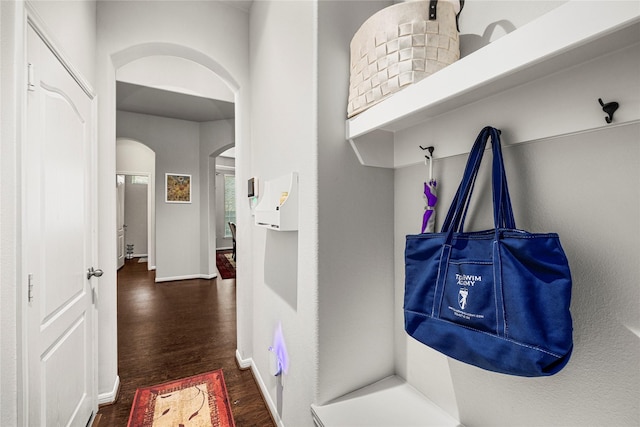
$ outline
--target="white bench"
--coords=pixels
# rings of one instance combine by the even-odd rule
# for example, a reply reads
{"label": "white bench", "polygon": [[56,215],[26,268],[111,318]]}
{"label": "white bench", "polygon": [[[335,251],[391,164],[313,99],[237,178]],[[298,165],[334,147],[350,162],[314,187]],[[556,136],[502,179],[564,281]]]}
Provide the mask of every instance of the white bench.
{"label": "white bench", "polygon": [[317,427],[354,427],[358,426],[375,427],[463,427],[459,422],[423,395],[401,378],[396,376],[390,376],[370,385],[340,397],[322,406],[311,405],[311,410],[314,422]]}

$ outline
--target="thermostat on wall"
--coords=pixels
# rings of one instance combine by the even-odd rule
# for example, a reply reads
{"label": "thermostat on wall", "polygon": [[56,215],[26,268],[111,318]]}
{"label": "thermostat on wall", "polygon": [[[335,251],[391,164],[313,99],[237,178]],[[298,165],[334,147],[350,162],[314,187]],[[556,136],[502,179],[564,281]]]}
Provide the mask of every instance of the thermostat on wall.
{"label": "thermostat on wall", "polygon": [[255,177],[253,177],[248,180],[248,196],[249,198],[254,197],[258,197],[258,179]]}

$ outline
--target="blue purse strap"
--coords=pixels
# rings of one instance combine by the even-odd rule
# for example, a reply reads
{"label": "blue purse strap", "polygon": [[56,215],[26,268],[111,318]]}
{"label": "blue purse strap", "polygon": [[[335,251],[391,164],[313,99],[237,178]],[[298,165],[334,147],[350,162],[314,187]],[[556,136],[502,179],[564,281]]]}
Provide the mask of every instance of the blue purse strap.
{"label": "blue purse strap", "polygon": [[439,317],[447,273],[447,268],[452,251],[452,245],[454,232],[462,232],[479,169],[487,142],[491,137],[493,158],[492,167],[492,185],[493,211],[495,231],[495,239],[492,246],[492,258],[497,261],[493,263],[496,291],[495,295],[496,303],[497,328],[496,332],[498,336],[506,336],[506,319],[502,289],[502,275],[498,241],[501,235],[500,229],[515,229],[515,222],[508,189],[500,141],[500,131],[492,127],[485,127],[478,136],[470,152],[461,183],[458,188],[442,227],[442,232],[447,233],[440,257],[432,310],[432,317]]}
{"label": "blue purse strap", "polygon": [[494,225],[496,229],[515,229],[516,227],[507,182],[506,174],[501,147],[500,135],[500,131],[492,128],[494,132],[491,136],[492,140],[493,161],[492,176],[492,181],[494,205]]}
{"label": "blue purse strap", "polygon": [[[492,127],[485,127],[479,134],[470,152],[462,180],[454,197],[442,226],[441,232],[449,233],[451,239],[453,232],[463,232],[464,224],[478,173],[487,142],[491,137],[493,158],[492,171],[493,212],[495,229],[516,229],[515,222],[508,189],[500,140],[500,131]],[[448,238],[448,244],[452,241]]]}
{"label": "blue purse strap", "polygon": [[446,217],[442,225],[441,232],[447,232],[457,228],[461,221],[462,210],[460,209],[469,197],[469,193],[472,189],[482,156],[482,152],[486,144],[485,128],[479,134],[470,152],[461,182],[453,199]]}

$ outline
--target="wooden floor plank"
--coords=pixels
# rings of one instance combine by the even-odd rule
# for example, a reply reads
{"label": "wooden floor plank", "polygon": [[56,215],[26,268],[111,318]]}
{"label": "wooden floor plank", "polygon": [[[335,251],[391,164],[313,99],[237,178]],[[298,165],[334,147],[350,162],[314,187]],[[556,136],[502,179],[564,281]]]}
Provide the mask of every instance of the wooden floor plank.
{"label": "wooden floor plank", "polygon": [[190,280],[158,283],[154,282],[155,273],[147,270],[147,264],[133,259],[126,261],[125,266],[118,271],[118,367],[121,384],[117,400],[114,404],[101,406],[99,410],[100,422],[99,427],[111,427],[126,426],[134,395],[137,388],[166,382],[222,368],[237,427],[266,427],[275,425],[250,369],[240,370],[236,363],[236,312],[235,279]]}

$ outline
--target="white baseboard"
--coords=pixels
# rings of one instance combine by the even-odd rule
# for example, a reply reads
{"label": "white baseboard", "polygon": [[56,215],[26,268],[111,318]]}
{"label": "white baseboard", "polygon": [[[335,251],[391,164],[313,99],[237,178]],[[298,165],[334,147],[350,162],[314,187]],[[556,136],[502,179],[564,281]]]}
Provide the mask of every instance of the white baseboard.
{"label": "white baseboard", "polygon": [[98,394],[98,405],[112,404],[116,401],[118,394],[120,386],[120,380],[118,375],[116,375],[114,383],[112,390],[106,393],[102,393]]}
{"label": "white baseboard", "polygon": [[253,361],[251,358],[247,359],[242,359],[238,350],[236,348],[235,356],[236,354],[236,360],[238,364],[238,366],[242,369],[246,369],[251,367],[253,363]]}
{"label": "white baseboard", "polygon": [[278,427],[285,427],[277,411],[277,408],[271,397],[263,380],[252,358],[242,359],[238,350],[236,348],[236,360],[238,364],[241,369],[245,369],[250,368],[259,387],[262,395],[264,399],[267,404],[269,410]]}
{"label": "white baseboard", "polygon": [[164,277],[159,278],[157,276],[155,280],[156,283],[161,282],[175,281],[195,279],[202,279],[209,280],[217,277],[217,273],[207,275],[203,274],[187,275],[182,276]]}

